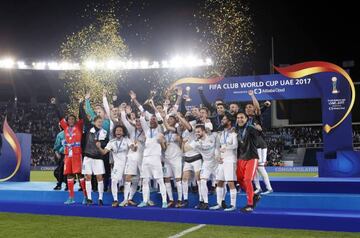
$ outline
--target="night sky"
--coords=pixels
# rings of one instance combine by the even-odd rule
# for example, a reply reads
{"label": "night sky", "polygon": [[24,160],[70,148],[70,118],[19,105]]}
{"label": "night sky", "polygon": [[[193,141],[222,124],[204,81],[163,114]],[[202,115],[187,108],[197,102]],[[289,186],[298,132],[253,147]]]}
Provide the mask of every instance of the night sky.
{"label": "night sky", "polygon": [[[275,64],[291,64],[311,60],[318,60],[329,61],[341,65],[343,60],[355,60],[355,67],[351,69],[351,75],[355,81],[359,81],[359,66],[360,38],[358,33],[359,13],[355,1],[343,1],[336,3],[329,1],[256,1],[248,1],[254,23],[255,39],[255,53],[246,68],[245,74],[263,74],[269,72],[269,61],[271,54],[271,35],[275,41]],[[56,59],[60,43],[64,41],[66,36],[91,23],[91,17],[82,17],[88,14],[84,9],[92,9],[96,4],[103,5],[106,1],[101,1],[67,0],[2,0],[0,4],[0,56],[11,55],[18,59],[41,60]],[[193,52],[199,42],[193,21],[193,15],[199,7],[202,1],[186,0],[120,1],[118,15],[123,26],[120,32],[135,57],[145,57],[151,60],[159,60],[170,57],[179,52]]]}

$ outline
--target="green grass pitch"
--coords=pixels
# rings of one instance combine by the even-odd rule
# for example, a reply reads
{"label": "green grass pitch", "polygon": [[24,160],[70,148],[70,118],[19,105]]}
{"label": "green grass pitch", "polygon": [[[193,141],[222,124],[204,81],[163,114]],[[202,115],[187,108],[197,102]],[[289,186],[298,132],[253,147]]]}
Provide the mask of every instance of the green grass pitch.
{"label": "green grass pitch", "polygon": [[[47,181],[51,181],[55,182],[56,180],[53,174],[53,171],[31,171],[30,180],[34,182],[37,181],[43,181],[43,182]],[[317,177],[317,173],[309,172],[304,173],[284,172],[277,172],[275,173],[269,173],[269,176],[272,177]]]}
{"label": "green grass pitch", "polygon": [[[7,213],[0,213],[0,237],[22,237],[33,238],[64,237],[89,238],[93,237],[97,238],[102,237],[124,237],[149,238],[154,237],[159,238],[171,236],[196,225],[192,224],[169,223],[137,221],[90,218],[38,215]],[[359,237],[359,233],[328,232],[299,230],[258,228],[222,226],[216,226],[208,225],[190,233],[182,237],[192,237],[196,238],[205,237],[224,238],[233,237],[256,238],[260,237],[279,238],[322,238]]]}

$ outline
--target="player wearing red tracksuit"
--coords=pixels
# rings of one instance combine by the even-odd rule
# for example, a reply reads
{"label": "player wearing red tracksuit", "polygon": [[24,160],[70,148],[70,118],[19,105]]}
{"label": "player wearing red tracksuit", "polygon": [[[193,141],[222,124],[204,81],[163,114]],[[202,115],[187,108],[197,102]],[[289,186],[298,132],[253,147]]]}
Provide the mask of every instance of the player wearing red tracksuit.
{"label": "player wearing red tracksuit", "polygon": [[258,125],[253,125],[248,123],[248,117],[245,113],[241,112],[237,114],[238,138],[238,150],[237,173],[237,178],[241,188],[246,192],[247,198],[247,205],[240,210],[246,212],[252,212],[261,196],[259,195],[254,195],[254,192],[252,184],[257,167],[258,163],[257,144],[257,138],[259,135],[259,131],[261,131],[261,127]]}
{"label": "player wearing red tracksuit", "polygon": [[[67,176],[67,181],[69,193],[69,197],[65,204],[71,204],[75,203],[74,196],[74,179],[77,175],[80,181],[80,185],[83,191],[84,195],[86,195],[85,186],[85,181],[81,173],[82,171],[82,152],[81,143],[83,131],[83,119],[76,120],[76,116],[72,114],[60,120],[60,126],[63,128],[65,136],[64,153],[65,154],[64,161],[64,175]],[[81,111],[83,110],[83,103],[84,102],[80,101],[80,115],[82,115]],[[58,115],[60,115],[58,107],[57,109]],[[55,104],[55,100],[52,100],[52,103]]]}

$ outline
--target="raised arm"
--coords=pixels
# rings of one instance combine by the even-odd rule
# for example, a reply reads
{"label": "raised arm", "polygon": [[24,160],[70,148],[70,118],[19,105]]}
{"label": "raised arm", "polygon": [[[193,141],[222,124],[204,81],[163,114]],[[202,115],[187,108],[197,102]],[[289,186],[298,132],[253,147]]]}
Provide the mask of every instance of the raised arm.
{"label": "raised arm", "polygon": [[265,113],[266,110],[271,107],[271,102],[269,101],[265,101],[263,105],[262,105],[260,110],[262,115],[264,113]]}
{"label": "raised arm", "polygon": [[164,118],[163,118],[158,110],[154,104],[154,103],[151,99],[150,104],[153,109],[155,113],[155,115],[158,121],[164,121]]}
{"label": "raised arm", "polygon": [[85,97],[85,111],[88,116],[89,116],[91,121],[93,121],[93,120],[96,116],[95,112],[94,111],[91,106],[90,101],[90,93],[88,92]]}
{"label": "raised arm", "polygon": [[174,111],[177,112],[179,108],[183,98],[182,95],[183,94],[182,89],[180,86],[177,90],[177,97],[174,107]]}
{"label": "raised arm", "polygon": [[210,111],[211,113],[215,111],[216,110],[207,99],[204,94],[203,89],[203,87],[201,86],[197,88],[199,89],[198,90],[201,101],[204,107],[207,107]]}
{"label": "raised arm", "polygon": [[131,125],[126,117],[126,114],[124,110],[122,109],[120,109],[120,112],[121,120],[124,125],[128,131],[129,133],[133,133],[134,129],[135,129],[134,126]]}
{"label": "raised arm", "polygon": [[255,108],[255,113],[256,115],[260,115],[261,114],[260,105],[257,99],[254,94],[254,91],[253,90],[249,90],[248,93],[252,100],[252,102]]}
{"label": "raised arm", "polygon": [[106,95],[107,95],[107,91],[105,88],[103,91],[103,95],[102,99],[105,112],[107,116],[110,120],[114,121],[111,115],[110,108]]}
{"label": "raised arm", "polygon": [[178,112],[177,115],[177,117],[179,121],[185,128],[186,129],[189,131],[193,130],[192,129],[192,127],[188,121],[184,118],[180,112]]}
{"label": "raised arm", "polygon": [[129,92],[130,98],[131,96],[131,101],[137,106],[138,110],[142,113],[144,112],[145,113],[145,117],[148,119],[153,115],[147,111],[145,111],[141,104],[138,101],[136,97],[135,91],[134,93],[132,90]]}
{"label": "raised arm", "polygon": [[148,132],[149,134],[150,128],[145,119],[144,114],[143,112],[140,118],[140,122],[142,126],[143,130],[144,131],[146,136],[147,136]]}
{"label": "raised arm", "polygon": [[187,110],[186,109],[186,105],[185,107],[186,100],[185,99],[181,97],[180,100],[180,112],[184,114],[186,114]]}
{"label": "raised arm", "polygon": [[140,111],[141,111],[140,108],[141,107],[143,106],[138,102],[138,101],[136,97],[136,95],[134,91],[130,90],[129,94],[131,98],[131,101],[137,106]]}
{"label": "raised arm", "polygon": [[79,105],[79,119],[83,121],[83,126],[84,124],[85,128],[90,128],[91,126],[91,122],[88,118],[84,109],[84,103],[82,99],[80,99],[79,102],[80,102]]}

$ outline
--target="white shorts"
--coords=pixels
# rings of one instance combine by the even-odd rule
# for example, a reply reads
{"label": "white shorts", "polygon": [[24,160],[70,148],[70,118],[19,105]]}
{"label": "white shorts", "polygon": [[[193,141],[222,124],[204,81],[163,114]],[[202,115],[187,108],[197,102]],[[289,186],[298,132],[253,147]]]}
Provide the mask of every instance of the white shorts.
{"label": "white shorts", "polygon": [[85,156],[83,161],[82,170],[82,174],[87,175],[92,175],[92,174],[96,175],[100,175],[105,174],[105,171],[104,164],[103,160],[90,158]]}
{"label": "white shorts", "polygon": [[164,162],[164,177],[167,178],[181,178],[182,176],[182,157],[178,157],[170,160],[167,160],[167,158]]}
{"label": "white shorts", "polygon": [[237,181],[236,170],[236,162],[225,162],[223,163],[218,165],[218,167],[216,173],[216,180],[221,181]]}
{"label": "white shorts", "polygon": [[200,179],[204,179],[208,180],[209,179],[211,175],[216,175],[216,172],[218,164],[216,161],[204,161],[202,165],[200,175]]}
{"label": "white shorts", "polygon": [[267,148],[262,148],[264,149],[258,148],[257,151],[259,159],[258,161],[258,165],[263,166],[266,164],[267,158]]}
{"label": "white shorts", "polygon": [[193,162],[189,163],[190,162],[184,162],[183,172],[188,171],[199,172],[201,169],[202,164],[202,160],[200,159],[198,160],[197,160]]}
{"label": "white shorts", "polygon": [[141,159],[142,154],[140,153],[129,153],[128,155],[126,164],[125,169],[125,175],[137,175],[141,174],[141,169],[142,157]]}
{"label": "white shorts", "polygon": [[142,173],[141,177],[143,178],[152,179],[152,178],[157,179],[163,179],[163,171],[161,162],[161,158],[158,156],[150,156],[148,157],[144,157],[144,159],[142,165]]}
{"label": "white shorts", "polygon": [[111,174],[111,179],[114,180],[121,180],[123,179],[126,162],[126,159],[121,159],[123,160],[114,160],[114,165]]}

